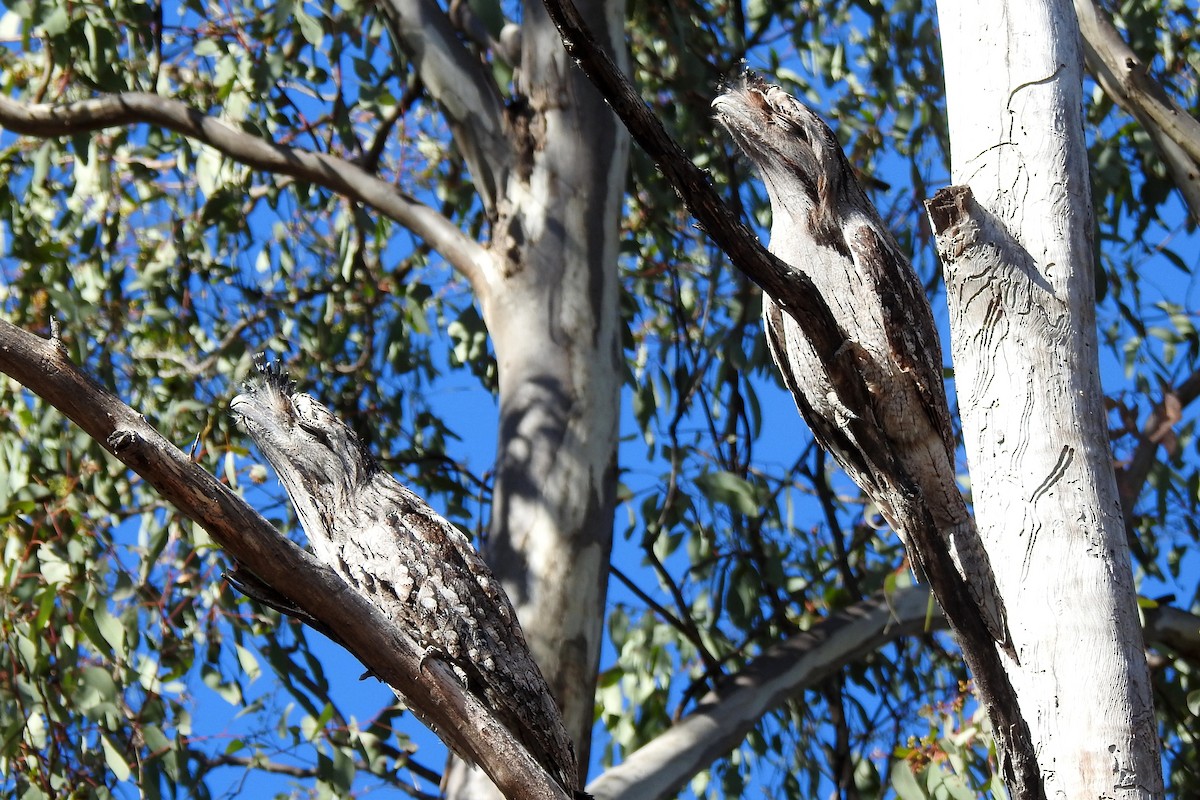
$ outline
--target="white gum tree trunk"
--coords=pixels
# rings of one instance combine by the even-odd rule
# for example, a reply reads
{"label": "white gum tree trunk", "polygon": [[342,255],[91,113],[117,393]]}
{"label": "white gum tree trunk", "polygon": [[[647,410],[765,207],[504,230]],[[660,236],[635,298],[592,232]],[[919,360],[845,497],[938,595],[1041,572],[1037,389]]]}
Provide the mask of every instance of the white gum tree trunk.
{"label": "white gum tree trunk", "polygon": [[1097,355],[1089,172],[1082,117],[1082,61],[1078,25],[1071,3],[1048,0],[981,4],[944,0],[938,3],[945,64],[954,184],[929,204],[946,275],[955,372],[976,515],[1006,607],[1018,663],[1009,662],[1011,680],[1036,745],[1042,784],[1048,798],[1161,798],[1163,785],[1151,689],[1107,434]]}
{"label": "white gum tree trunk", "polygon": [[[588,762],[616,494],[616,455],[621,367],[617,262],[620,218],[629,152],[628,136],[599,93],[570,61],[540,1],[524,5],[520,85],[529,101],[524,123],[511,128],[516,162],[496,178],[496,215],[489,247],[491,264],[477,293],[498,361],[500,416],[496,475],[486,557],[511,598],[532,650],[562,708],[583,773]],[[609,0],[587,8],[591,29],[607,36],[607,48],[624,64],[624,0]],[[447,786],[448,797],[476,800],[497,795],[482,770],[465,769],[461,762],[454,764]]]}

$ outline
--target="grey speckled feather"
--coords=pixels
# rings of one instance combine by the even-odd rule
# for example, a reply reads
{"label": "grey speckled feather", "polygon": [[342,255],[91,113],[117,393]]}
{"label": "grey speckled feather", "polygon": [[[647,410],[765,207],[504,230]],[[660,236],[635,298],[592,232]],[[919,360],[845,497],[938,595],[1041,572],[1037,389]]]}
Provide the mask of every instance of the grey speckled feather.
{"label": "grey speckled feather", "polygon": [[400,624],[433,656],[450,664],[466,688],[477,696],[571,795],[579,783],[573,746],[545,679],[533,659],[507,596],[467,537],[379,466],[353,432],[309,395],[295,392],[290,380],[276,366],[259,364],[262,379],[252,382],[231,402],[231,409],[278,474],[291,499],[316,555]]}
{"label": "grey speckled feather", "polygon": [[772,205],[771,252],[810,278],[848,338],[837,354],[861,375],[870,394],[870,407],[850,409],[798,323],[769,296],[763,298],[765,329],[771,353],[815,438],[872,499],[904,542],[919,578],[922,560],[905,538],[902,508],[913,484],[930,513],[992,636],[1003,646],[1009,645],[1005,614],[985,550],[955,479],[954,443],[943,382],[941,350],[929,305],[915,272],[857,182],[833,131],[812,111],[777,87],[750,73],[738,85],[730,87],[713,101],[716,117],[761,173]]}

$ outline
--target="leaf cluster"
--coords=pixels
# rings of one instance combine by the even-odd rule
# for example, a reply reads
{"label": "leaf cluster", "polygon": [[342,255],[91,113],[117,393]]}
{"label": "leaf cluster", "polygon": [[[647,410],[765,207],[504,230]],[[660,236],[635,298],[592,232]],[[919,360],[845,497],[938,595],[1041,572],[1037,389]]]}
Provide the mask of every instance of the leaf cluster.
{"label": "leaf cluster", "polygon": [[[209,468],[288,525],[283,491],[264,479],[224,409],[257,351],[277,353],[300,384],[311,387],[452,520],[479,532],[490,500],[488,429],[497,372],[483,323],[465,287],[424,244],[383,218],[315,186],[247,169],[168,131],[135,127],[60,139],[0,138],[0,309],[19,326],[47,333],[51,314],[63,322],[70,354]],[[23,797],[128,793],[205,797],[269,773],[330,796],[435,779],[397,728],[403,711],[382,697],[362,722],[334,690],[341,675],[325,648],[269,610],[229,593],[219,576],[229,566],[204,536],[36,398],[7,382],[0,394],[0,520],[4,530],[0,639],[0,785]],[[609,630],[612,651],[596,699],[606,758],[617,760],[653,738],[769,645],[874,592],[909,580],[899,544],[851,484],[835,472],[785,403],[759,331],[760,293],[705,242],[651,163],[634,153],[624,211],[621,252],[626,402]],[[190,0],[178,4],[14,2],[1,24],[19,32],[20,45],[0,50],[4,89],[28,102],[57,102],[122,90],[161,91],[269,139],[343,157],[391,179],[480,239],[489,226],[438,111],[370,8],[349,2],[219,5]],[[761,188],[715,129],[708,103],[747,61],[811,102],[832,121],[855,166],[936,296],[936,269],[919,203],[950,179],[936,19],[922,3],[863,0],[789,2],[630,4],[627,31],[634,77],[644,96],[742,214],[766,233],[770,211]],[[964,796],[992,792],[989,738],[963,694],[961,668],[947,639],[937,634],[883,648],[769,715],[740,748],[693,781],[693,794],[737,796],[758,785],[782,796]],[[1111,388],[1115,451],[1123,467],[1145,437],[1139,422],[1194,371],[1194,239],[1144,134],[1097,91],[1090,109],[1103,333],[1125,380]],[[1183,403],[1130,522],[1147,582],[1195,608],[1198,475],[1193,419]],[[1123,29],[1177,100],[1196,113],[1196,49],[1185,3],[1123,3]],[[1180,797],[1195,793],[1195,691],[1189,662],[1167,658],[1156,674],[1170,774]],[[216,726],[196,710],[215,697],[229,706],[231,720]],[[472,44],[511,93],[512,65]],[[520,19],[510,4],[471,3],[486,19]]]}

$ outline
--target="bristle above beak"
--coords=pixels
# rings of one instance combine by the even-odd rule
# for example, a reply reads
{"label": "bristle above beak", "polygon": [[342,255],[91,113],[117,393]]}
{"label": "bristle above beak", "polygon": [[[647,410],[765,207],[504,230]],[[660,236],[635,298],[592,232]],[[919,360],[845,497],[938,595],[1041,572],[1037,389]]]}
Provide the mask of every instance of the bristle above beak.
{"label": "bristle above beak", "polygon": [[262,377],[264,384],[278,391],[285,396],[292,394],[297,387],[279,361],[270,360],[265,352],[260,352],[254,356],[254,366]]}
{"label": "bristle above beak", "polygon": [[743,89],[762,86],[765,82],[759,74],[751,68],[746,60],[741,59],[736,77],[729,77],[721,78],[717,88],[718,95],[739,89]]}
{"label": "bristle above beak", "polygon": [[762,75],[749,67],[744,61],[740,75],[742,87],[745,88],[765,89],[769,84]]}

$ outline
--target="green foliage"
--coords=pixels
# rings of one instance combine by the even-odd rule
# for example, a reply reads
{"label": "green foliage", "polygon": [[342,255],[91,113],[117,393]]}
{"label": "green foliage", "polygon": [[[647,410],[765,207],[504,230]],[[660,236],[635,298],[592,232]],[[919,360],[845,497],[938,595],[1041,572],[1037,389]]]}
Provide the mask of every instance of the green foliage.
{"label": "green foliage", "polygon": [[996,759],[995,744],[985,713],[978,707],[969,715],[963,713],[970,699],[963,684],[959,697],[937,709],[927,708],[922,712],[929,720],[929,733],[919,738],[913,737],[903,746],[896,748],[894,755],[896,759],[891,771],[891,785],[900,800],[969,800],[980,797],[1008,798],[1003,784],[988,762]]}
{"label": "green foliage", "polygon": [[[315,187],[251,170],[170,132],[137,126],[57,139],[0,137],[1,309],[9,321],[46,334],[51,314],[62,320],[70,354],[203,464],[286,525],[283,491],[265,478],[224,410],[256,351],[274,352],[442,511],[469,529],[481,529],[491,488],[477,441],[493,434],[475,418],[447,413],[440,401],[469,387],[489,414],[499,370],[467,288],[420,242],[379,215]],[[302,629],[226,589],[220,574],[232,567],[206,536],[39,400],[4,378],[0,395],[0,525],[4,529],[0,631],[0,788],[15,797],[213,796],[266,774],[288,773],[296,794],[338,797],[432,777],[414,758],[403,709],[383,697],[364,721],[337,699],[346,676]],[[707,245],[651,163],[634,151],[621,245],[623,339],[629,407],[622,444],[616,567],[607,626],[615,657],[605,662],[596,704],[604,758],[615,760],[654,738],[709,690],[772,644],[906,575],[896,539],[876,526],[856,489],[832,470],[781,397],[759,330],[759,292]],[[63,102],[121,90],[159,91],[271,140],[354,159],[402,186],[482,241],[490,228],[438,111],[365,3],[152,4],[118,3],[11,2],[3,22],[20,40],[0,52],[4,91],[24,102]],[[937,24],[926,4],[878,1],[677,3],[630,3],[628,30],[634,77],[647,99],[748,220],[770,222],[764,194],[711,123],[711,95],[748,60],[815,104],[829,117],[888,220],[936,292],[936,269],[919,202],[949,180]],[[989,733],[963,704],[962,667],[940,637],[885,647],[767,717],[742,746],[691,783],[695,796],[738,796],[764,786],[780,797],[826,796],[839,783],[866,797],[999,796]],[[1098,232],[1101,331],[1127,382],[1111,388],[1117,461],[1131,457],[1139,419],[1195,369],[1194,301],[1163,287],[1192,282],[1196,245],[1147,137],[1096,91],[1089,113]],[[1194,420],[1183,409],[1131,520],[1143,574],[1196,608],[1197,466]],[[1197,49],[1186,3],[1136,3],[1120,6],[1127,33],[1174,97],[1195,114]],[[1181,657],[1156,673],[1170,778],[1178,797],[1197,795],[1194,667]],[[470,2],[494,35],[512,3]],[[228,709],[230,720],[211,721],[211,703]]]}
{"label": "green foliage", "polygon": [[[224,409],[257,350],[280,353],[301,382],[333,370],[328,399],[376,443],[394,469],[422,462],[419,483],[442,496],[445,513],[465,518],[476,488],[445,450],[457,423],[431,413],[420,389],[450,363],[436,332],[470,313],[470,301],[419,248],[397,259],[392,225],[313,188],[252,171],[166,131],[131,128],[57,140],[7,139],[0,157],[0,215],[6,235],[0,299],[7,320],[45,334],[51,314],[62,321],[71,356],[148,417],[169,438],[235,487],[244,479],[246,449]],[[0,519],[4,532],[0,701],[0,785],[17,796],[128,796],[130,784],[150,796],[206,797],[242,774],[272,767],[275,752],[292,753],[300,776],[326,794],[345,795],[364,769],[393,784],[409,761],[410,745],[392,729],[400,710],[387,704],[360,723],[334,705],[322,663],[298,627],[230,592],[220,575],[231,566],[204,535],[76,429],[6,379],[0,395]],[[0,52],[4,84],[27,100],[65,101],[107,91],[155,89],[266,135],[354,155],[370,146],[363,134],[393,111],[410,78],[362,47],[379,36],[378,23],[329,7],[241,7],[230,17],[193,3],[171,8],[168,30],[144,4],[48,4],[15,4],[5,20],[25,33],[25,47]],[[386,169],[426,178],[453,193],[455,180],[439,174],[444,141],[427,114],[417,111],[406,146],[387,153]],[[214,731],[197,711],[216,700],[252,723]],[[341,96],[335,113],[314,126],[315,96]],[[257,497],[282,516],[281,490],[262,486]],[[344,85],[334,66],[352,58],[357,78]],[[488,355],[475,350],[464,361],[474,367]]]}

